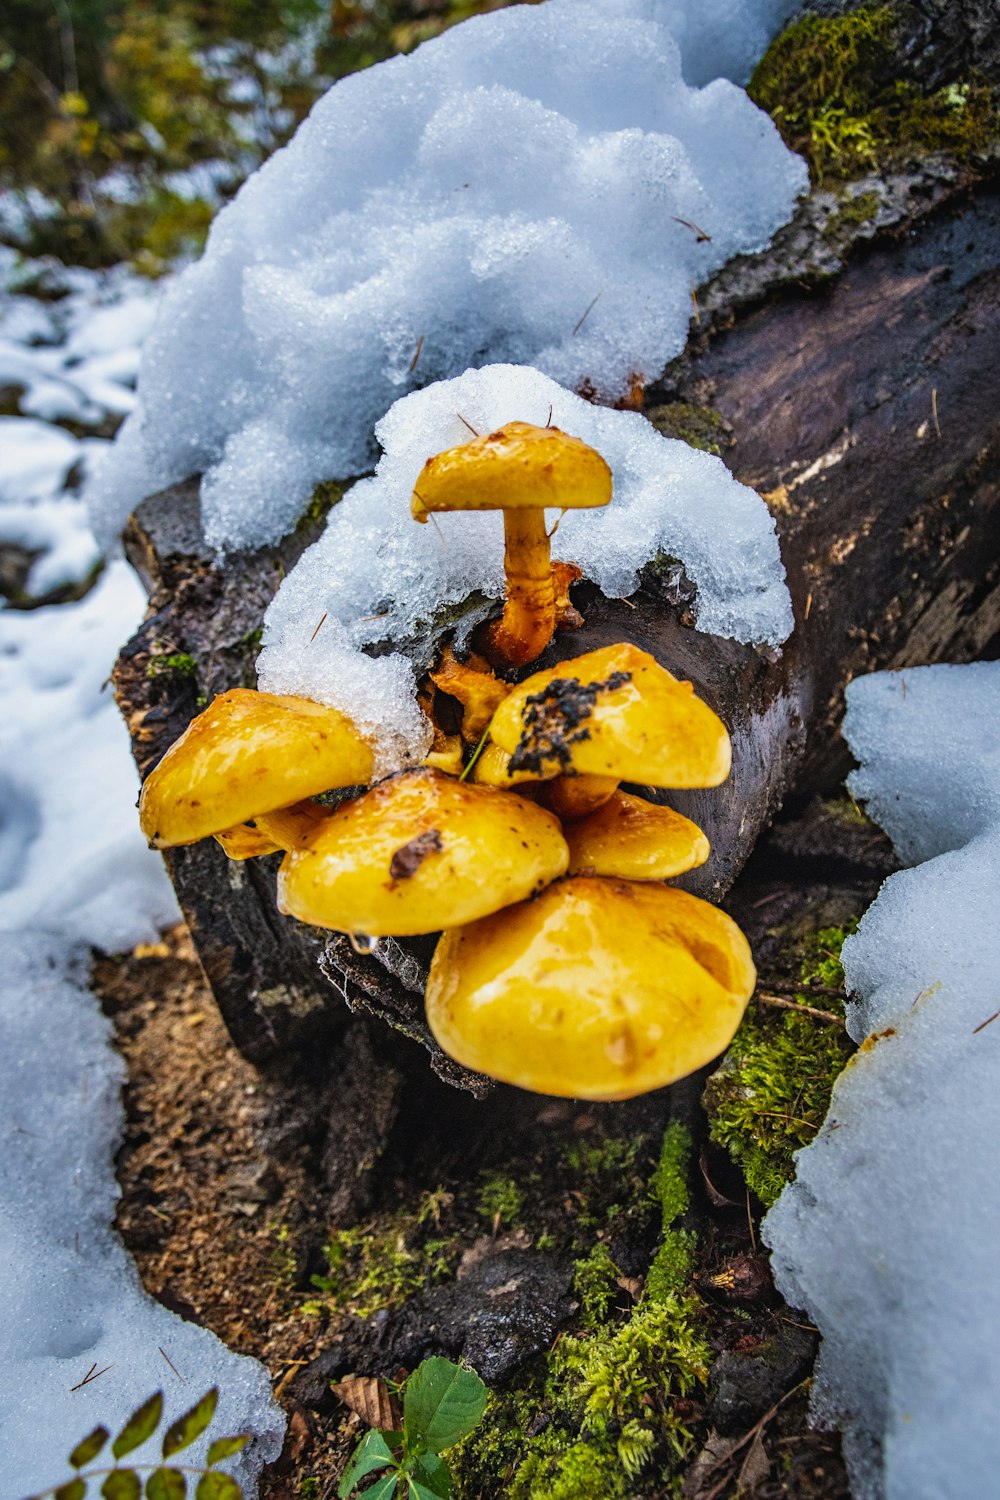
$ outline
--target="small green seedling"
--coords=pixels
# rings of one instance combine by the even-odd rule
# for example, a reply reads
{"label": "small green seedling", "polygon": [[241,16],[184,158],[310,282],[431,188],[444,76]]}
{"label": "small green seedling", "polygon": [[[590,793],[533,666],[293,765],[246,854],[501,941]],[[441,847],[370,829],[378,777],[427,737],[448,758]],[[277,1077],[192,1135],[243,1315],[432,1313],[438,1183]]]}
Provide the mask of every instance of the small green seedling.
{"label": "small green seedling", "polygon": [[488,1391],[477,1375],[439,1356],[424,1360],[406,1382],[403,1399],[403,1431],[370,1430],[362,1440],[340,1482],[337,1495],[343,1500],[354,1492],[359,1481],[379,1470],[389,1470],[365,1492],[365,1500],[448,1500],[452,1493],[452,1476],[440,1453],[471,1432],[482,1419]]}
{"label": "small green seedling", "polygon": [[[215,1413],[219,1392],[214,1387],[165,1431],[161,1445],[162,1463],[121,1466],[118,1462],[150,1439],[160,1424],[163,1412],[163,1393],[157,1391],[133,1413],[111,1444],[112,1465],[91,1467],[107,1446],[111,1433],[100,1425],[78,1443],[69,1455],[68,1462],[76,1472],[73,1478],[40,1493],[34,1500],[50,1495],[56,1500],[84,1500],[91,1483],[105,1500],[138,1500],[145,1487],[146,1500],[185,1500],[190,1476],[195,1477],[194,1500],[242,1500],[242,1492],[237,1481],[214,1466],[242,1450],[251,1439],[248,1435],[215,1438],[208,1447],[204,1465],[167,1465],[165,1461],[189,1447],[207,1429]],[[146,1474],[144,1487],[140,1474]]]}

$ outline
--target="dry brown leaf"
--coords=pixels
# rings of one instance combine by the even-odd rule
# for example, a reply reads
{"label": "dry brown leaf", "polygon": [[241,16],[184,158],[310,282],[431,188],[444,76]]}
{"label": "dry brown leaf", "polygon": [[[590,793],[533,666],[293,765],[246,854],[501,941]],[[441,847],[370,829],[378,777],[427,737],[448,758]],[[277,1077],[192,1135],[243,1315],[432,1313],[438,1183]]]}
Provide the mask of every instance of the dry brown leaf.
{"label": "dry brown leaf", "polygon": [[768,1477],[770,1470],[770,1462],[765,1451],[761,1431],[757,1431],[741,1466],[738,1478],[739,1489],[752,1494],[758,1484]]}
{"label": "dry brown leaf", "polygon": [[332,1387],[333,1394],[369,1427],[383,1429],[400,1429],[402,1425],[400,1408],[385,1381],[377,1377],[351,1375]]}

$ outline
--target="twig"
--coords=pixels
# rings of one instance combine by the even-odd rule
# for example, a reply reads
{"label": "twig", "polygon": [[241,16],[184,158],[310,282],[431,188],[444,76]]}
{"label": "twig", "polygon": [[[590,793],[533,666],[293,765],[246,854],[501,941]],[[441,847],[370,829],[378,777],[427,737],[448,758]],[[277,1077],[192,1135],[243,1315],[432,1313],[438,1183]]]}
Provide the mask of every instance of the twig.
{"label": "twig", "polygon": [[817,994],[840,998],[846,998],[846,991],[844,987],[838,986],[818,984],[806,981],[795,984],[774,980],[769,983],[769,991],[782,995],[797,995],[801,993]]}
{"label": "twig", "polygon": [[328,617],[328,611],[325,611],[323,614],[307,644],[311,645]]}
{"label": "twig", "polygon": [[846,1023],[844,1019],[832,1013],[782,997],[763,994],[756,994],[753,999],[759,1003],[809,1015],[826,1023],[834,1025],[846,1030]]}
{"label": "twig", "polygon": [[983,1030],[994,1021],[1000,1018],[1000,1010],[998,1010],[990,1016],[976,1027],[975,1027],[972,1034],[977,1034]]}
{"label": "twig", "polygon": [[96,1360],[91,1366],[84,1378],[76,1385],[70,1388],[71,1393],[76,1391],[91,1383],[114,1367],[112,1363],[100,1370],[96,1370]]}
{"label": "twig", "polygon": [[412,373],[415,369],[421,354],[425,336],[422,333],[419,337],[414,354],[409,367],[409,372]]}
{"label": "twig", "polygon": [[474,426],[463,417],[460,413],[456,412],[456,415],[459,419],[476,438],[480,437],[481,435]]}
{"label": "twig", "polygon": [[672,217],[674,221],[693,231],[696,235],[696,243],[700,243],[711,242],[712,236],[702,229],[694,222],[675,215]]}
{"label": "twig", "polygon": [[932,400],[932,413],[936,436],[939,440],[943,437],[938,416],[937,395],[937,388],[932,388],[931,396]]}
{"label": "twig", "polygon": [[571,337],[577,334],[591,311],[603,293],[603,289],[600,290],[590,302],[584,312],[571,332]]}
{"label": "twig", "polygon": [[182,1376],[162,1346],[157,1346],[161,1355],[181,1383],[186,1383],[185,1377]]}

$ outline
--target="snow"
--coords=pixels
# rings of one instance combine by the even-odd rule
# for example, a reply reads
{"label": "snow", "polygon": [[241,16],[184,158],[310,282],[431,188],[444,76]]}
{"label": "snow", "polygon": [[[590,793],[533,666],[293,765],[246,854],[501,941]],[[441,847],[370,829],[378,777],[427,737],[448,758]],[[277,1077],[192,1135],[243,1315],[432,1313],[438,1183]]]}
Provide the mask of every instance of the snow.
{"label": "snow", "polygon": [[104,434],[134,407],[140,346],[155,316],[157,289],[120,268],[102,275],[48,264],[34,266],[35,279],[43,282],[50,301],[43,302],[16,287],[28,279],[26,266],[0,248],[0,276],[8,289],[0,295],[0,387],[16,393],[19,415],[0,418],[0,540],[40,553],[27,579],[27,594],[37,598],[60,586],[84,581],[98,564],[100,552],[79,497],[66,492],[66,485],[83,483],[110,443]]}
{"label": "snow", "polygon": [[[221,1392],[218,1413],[205,1436],[183,1456],[186,1463],[198,1463],[211,1437],[253,1429],[259,1434],[251,1450],[226,1466],[249,1486],[264,1463],[280,1451],[283,1419],[270,1399],[270,1377],[258,1362],[231,1354],[212,1334],[159,1306],[142,1291],[134,1265],[111,1225],[119,1192],[111,1164],[122,1134],[120,1093],[125,1068],[110,1046],[111,1026],[87,991],[88,953],[84,947],[68,948],[63,936],[37,933],[6,935],[0,990],[0,1129],[5,1146],[0,1158],[0,1261],[5,1269],[0,1285],[0,1500],[19,1500],[69,1478],[66,1457],[74,1444],[99,1423],[116,1433],[138,1405],[158,1389],[166,1396],[164,1429],[215,1383]],[[134,1463],[156,1461],[159,1447],[152,1441],[134,1453]]]}
{"label": "snow", "polygon": [[473,18],[413,52],[338,82],[316,105],[287,148],[273,155],[215,219],[204,258],[173,281],[149,338],[139,382],[139,404],[90,494],[96,530],[108,544],[139,499],[191,474],[202,471],[203,520],[210,543],[222,550],[273,542],[293,525],[319,479],[363,473],[374,459],[373,428],[393,402],[409,390],[490,362],[528,363],[573,390],[589,382],[606,397],[621,394],[634,374],[653,377],[686,342],[693,287],[734,254],[760,249],[789,214],[807,179],[804,164],[786,150],[770,120],[718,72],[746,73],[749,59],[789,7],[767,0],[742,5],[720,0],[696,8],[676,0],[550,0]]}
{"label": "snow", "polygon": [[[160,857],[145,847],[133,809],[139,782],[108,680],[118,648],[144,617],[145,597],[131,570],[120,560],[109,563],[95,587],[76,603],[0,614],[0,864],[0,1135],[5,1143],[0,1165],[0,1500],[14,1500],[66,1479],[69,1448],[99,1422],[115,1430],[154,1389],[165,1389],[169,1422],[214,1383],[221,1388],[220,1412],[208,1433],[254,1431],[258,1438],[232,1469],[247,1485],[280,1447],[283,1419],[271,1401],[268,1374],[255,1362],[232,1355],[211,1334],[176,1317],[147,1297],[112,1225],[117,1189],[111,1164],[121,1136],[122,1063],[110,1045],[111,1029],[86,986],[90,944],[114,952],[153,938],[179,915]],[[0,418],[0,543],[12,541],[39,553],[27,584],[34,594],[89,574],[99,556],[82,501],[65,484],[105,443],[53,425],[59,418],[99,427],[129,405],[140,343],[151,316],[153,294],[127,276],[15,266],[7,259],[0,266],[7,281],[25,269],[61,291],[60,301],[42,303],[20,291],[0,291],[0,382],[21,389],[21,407],[50,415]]]}
{"label": "snow", "polygon": [[813,1144],[797,1156],[797,1175],[764,1223],[778,1285],[791,1304],[805,1309],[824,1335],[813,1406],[821,1422],[843,1422],[855,1500],[980,1500],[996,1491],[1000,1444],[996,1413],[1000,1397],[1000,1288],[994,1271],[1000,1223],[994,1186],[1000,1175],[1000,924],[1000,662],[876,674],[850,684],[845,735],[862,764],[848,784],[890,834],[898,853],[916,866],[891,876],[842,953],[847,982],[856,995],[848,1020],[852,1037],[866,1043],[836,1084],[827,1124]]}
{"label": "snow", "polygon": [[514,419],[557,426],[595,446],[612,468],[615,495],[607,508],[563,514],[553,545],[554,555],[574,562],[610,596],[628,595],[638,584],[638,564],[662,552],[680,560],[697,589],[695,608],[700,629],[746,641],[780,644],[792,630],[792,615],[773,521],[762,499],[734,479],[720,459],[661,436],[641,414],[594,406],[531,368],[496,364],[410,394],[396,402],[375,430],[384,452],[374,477],[355,484],[331,511],[324,534],[286,577],[267,613],[257,679],[265,690],[311,697],[346,711],[380,746],[385,770],[418,757],[427,750],[427,722],[416,704],[414,668],[399,651],[372,658],[362,648],[378,640],[404,640],[443,606],[459,604],[477,590],[493,598],[503,595],[503,521],[496,512],[444,514],[420,526],[410,516],[411,494],[427,455],[470,439],[469,426],[484,434]]}

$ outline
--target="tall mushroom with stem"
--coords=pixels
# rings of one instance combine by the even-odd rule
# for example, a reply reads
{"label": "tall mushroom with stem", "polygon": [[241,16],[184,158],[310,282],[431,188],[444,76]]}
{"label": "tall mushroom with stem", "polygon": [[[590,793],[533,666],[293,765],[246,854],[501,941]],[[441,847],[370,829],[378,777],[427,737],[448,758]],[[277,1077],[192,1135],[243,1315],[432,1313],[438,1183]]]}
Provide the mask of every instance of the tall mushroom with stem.
{"label": "tall mushroom with stem", "polygon": [[553,428],[514,421],[489,434],[434,455],[426,461],[413,494],[411,513],[416,520],[425,523],[432,512],[464,510],[500,510],[504,513],[506,594],[502,618],[489,628],[488,652],[500,668],[513,668],[534,661],[551,640],[559,620],[561,597],[566,595],[566,565],[552,564],[545,510],[604,507],[611,499],[613,476],[604,458],[580,439]]}

